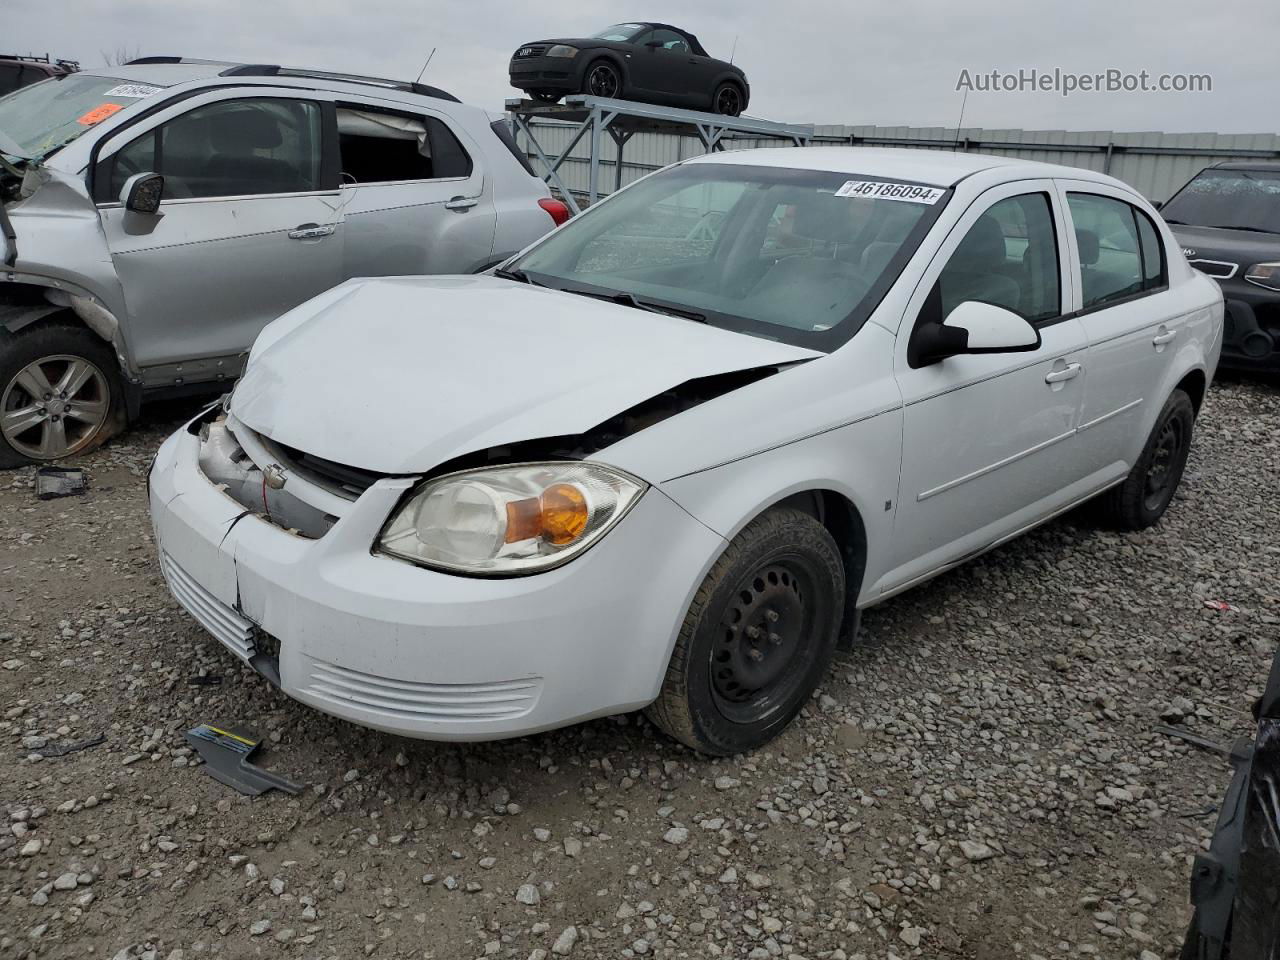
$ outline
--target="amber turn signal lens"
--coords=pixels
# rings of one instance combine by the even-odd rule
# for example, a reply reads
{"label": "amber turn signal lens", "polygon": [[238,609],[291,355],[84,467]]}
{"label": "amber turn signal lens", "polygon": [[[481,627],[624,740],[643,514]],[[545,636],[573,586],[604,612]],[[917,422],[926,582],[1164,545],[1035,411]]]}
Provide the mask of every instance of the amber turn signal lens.
{"label": "amber turn signal lens", "polygon": [[506,506],[507,525],[504,539],[506,543],[514,543],[540,536],[557,547],[569,544],[580,537],[585,530],[589,519],[589,511],[585,496],[576,486],[561,483],[549,487],[538,497],[509,502]]}
{"label": "amber turn signal lens", "polygon": [[590,516],[584,493],[576,486],[560,483],[547,488],[539,497],[542,519],[542,535],[549,542],[556,545],[565,545],[577,539],[585,530]]}

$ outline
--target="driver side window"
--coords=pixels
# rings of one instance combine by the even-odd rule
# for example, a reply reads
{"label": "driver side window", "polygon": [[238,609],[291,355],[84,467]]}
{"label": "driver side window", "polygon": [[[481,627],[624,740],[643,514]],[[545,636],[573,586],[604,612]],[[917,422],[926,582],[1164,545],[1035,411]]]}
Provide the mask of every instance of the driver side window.
{"label": "driver side window", "polygon": [[1008,309],[1032,323],[1043,322],[1061,314],[1059,258],[1050,202],[1045,193],[1033,193],[1007,198],[996,203],[979,217],[952,254],[938,280],[943,319],[958,305],[967,301],[979,301]]}
{"label": "driver side window", "polygon": [[318,104],[308,101],[260,98],[217,102],[196,108],[131,141],[110,160],[109,199],[116,199],[128,178],[138,173],[155,172],[165,176],[164,199],[228,197],[303,192],[321,190],[321,112]]}

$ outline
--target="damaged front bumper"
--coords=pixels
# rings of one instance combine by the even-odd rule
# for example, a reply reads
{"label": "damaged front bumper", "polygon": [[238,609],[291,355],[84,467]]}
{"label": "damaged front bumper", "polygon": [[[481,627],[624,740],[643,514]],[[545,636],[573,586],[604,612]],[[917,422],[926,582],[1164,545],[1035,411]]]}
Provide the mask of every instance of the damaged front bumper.
{"label": "damaged front bumper", "polygon": [[232,653],[264,672],[288,695],[327,713],[376,729],[427,739],[478,740],[521,735],[643,706],[654,699],[691,594],[724,542],[655,488],[586,556],[544,574],[506,579],[467,578],[433,571],[378,554],[373,549],[379,532],[416,477],[382,477],[362,492],[319,536],[309,537],[239,502],[201,471],[200,422],[194,421],[163,443],[149,478],[150,506],[162,571],[176,600]]}

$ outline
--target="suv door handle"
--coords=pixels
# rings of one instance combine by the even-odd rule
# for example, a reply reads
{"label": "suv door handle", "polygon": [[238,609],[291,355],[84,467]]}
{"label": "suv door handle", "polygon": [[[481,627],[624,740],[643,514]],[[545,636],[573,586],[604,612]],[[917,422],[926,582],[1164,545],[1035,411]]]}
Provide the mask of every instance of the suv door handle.
{"label": "suv door handle", "polygon": [[468,197],[458,196],[451,199],[444,204],[446,209],[458,211],[463,211],[471,208],[477,205],[480,199],[476,197]]}
{"label": "suv door handle", "polygon": [[319,239],[333,234],[336,230],[336,225],[331,224],[323,225],[312,223],[307,223],[298,226],[288,232],[289,239],[302,240]]}
{"label": "suv door handle", "polygon": [[1072,362],[1059,369],[1052,370],[1046,374],[1044,379],[1047,384],[1053,384],[1070,380],[1078,376],[1082,368],[1081,364],[1077,362]]}
{"label": "suv door handle", "polygon": [[1153,346],[1160,347],[1174,340],[1177,336],[1177,332],[1162,327],[1160,332],[1152,339]]}

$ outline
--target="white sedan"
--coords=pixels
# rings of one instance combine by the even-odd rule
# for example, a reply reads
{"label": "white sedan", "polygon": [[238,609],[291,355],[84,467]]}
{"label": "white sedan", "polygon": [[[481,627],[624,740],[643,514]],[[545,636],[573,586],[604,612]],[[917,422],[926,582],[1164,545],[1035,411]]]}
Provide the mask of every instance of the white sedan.
{"label": "white sedan", "polygon": [[974,155],[825,147],[721,153],[684,162],[642,179],[551,234],[489,276],[351,280],[278,319],[259,337],[235,392],[166,440],[148,480],[161,566],[175,598],[216,638],[298,700],[352,722],[404,735],[453,741],[509,737],[639,708],[672,737],[711,755],[753,749],[778,734],[819,686],[834,650],[855,635],[860,610],[932,577],[1094,497],[1106,521],[1130,530],[1156,524],[1174,496],[1221,345],[1223,308],[1219,287],[1189,267],[1160,215],[1125,183],[1083,170]]}

